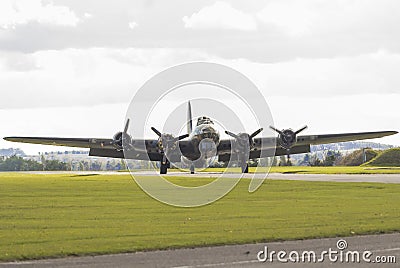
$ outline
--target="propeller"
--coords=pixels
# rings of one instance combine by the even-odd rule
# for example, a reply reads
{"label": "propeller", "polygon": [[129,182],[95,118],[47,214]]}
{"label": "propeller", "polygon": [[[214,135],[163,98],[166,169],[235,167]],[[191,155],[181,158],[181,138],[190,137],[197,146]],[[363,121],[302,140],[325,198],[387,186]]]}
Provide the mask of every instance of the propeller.
{"label": "propeller", "polygon": [[125,125],[124,129],[124,133],[127,133],[128,129],[129,129],[130,119],[128,118]]}
{"label": "propeller", "polygon": [[249,145],[250,148],[253,148],[254,146],[253,138],[263,131],[263,128],[261,128],[250,134],[246,133],[242,133],[236,134],[229,131],[225,131],[226,134],[236,139],[239,144],[243,147]]}
{"label": "propeller", "polygon": [[175,146],[177,141],[184,139],[190,136],[188,135],[190,134],[179,135],[181,136],[175,137],[172,134],[162,133],[155,128],[153,127],[151,127],[152,131],[156,133],[159,138],[158,147],[163,156],[162,161],[164,164],[167,161],[165,152],[167,151],[174,146]]}
{"label": "propeller", "polygon": [[119,149],[122,149],[123,147],[123,139],[129,139],[127,144],[131,144],[131,138],[129,134],[127,132],[129,128],[130,120],[129,118],[128,118],[125,124],[123,132],[118,132],[114,135],[113,139],[114,140],[110,143]]}
{"label": "propeller", "polygon": [[247,161],[249,157],[250,151],[254,146],[255,145],[253,139],[256,136],[264,129],[262,127],[251,134],[246,133],[242,133],[236,134],[229,131],[225,131],[226,134],[236,139],[239,148],[237,149],[239,150],[238,155],[238,160],[242,169],[242,173],[248,173],[248,166]]}
{"label": "propeller", "polygon": [[294,131],[291,129],[287,129],[279,130],[272,126],[270,126],[271,129],[275,131],[279,134],[279,142],[281,146],[285,149],[289,150],[297,141],[297,134],[298,134],[308,128],[309,127],[305,126],[296,131]]}
{"label": "propeller", "polygon": [[181,136],[175,137],[173,135],[165,133],[162,133],[155,128],[153,127],[150,128],[161,138],[165,138],[169,141],[171,141],[175,142],[186,138],[189,137],[189,134],[179,135]]}

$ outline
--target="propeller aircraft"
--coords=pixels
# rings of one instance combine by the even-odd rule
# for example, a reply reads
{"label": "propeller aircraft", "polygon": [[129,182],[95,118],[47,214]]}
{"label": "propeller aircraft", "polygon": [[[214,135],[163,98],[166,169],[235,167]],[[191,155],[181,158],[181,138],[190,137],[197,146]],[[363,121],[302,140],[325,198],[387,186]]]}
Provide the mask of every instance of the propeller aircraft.
{"label": "propeller aircraft", "polygon": [[[131,119],[127,119],[124,130],[115,134],[112,139],[102,138],[71,138],[49,137],[4,137],[6,141],[48,145],[74,147],[89,148],[89,156],[120,158],[124,158],[128,155],[130,159],[160,161],[160,174],[166,174],[171,162],[184,161],[184,159],[169,159],[168,151],[179,149],[183,158],[193,161],[203,158],[218,157],[218,161],[227,162],[234,159],[241,168],[242,173],[248,173],[248,160],[265,157],[264,151],[272,151],[275,156],[305,153],[310,152],[310,145],[324,144],[360,140],[378,138],[399,133],[395,131],[385,131],[313,135],[298,135],[308,127],[306,125],[296,131],[289,129],[279,130],[273,126],[269,127],[279,135],[275,137],[265,137],[255,138],[263,131],[263,127],[251,133],[234,133],[227,130],[224,132],[234,139],[220,139],[220,135],[213,122],[209,117],[203,116],[198,118],[196,125],[193,127],[191,105],[188,101],[187,134],[176,137],[168,133],[163,133],[151,126],[151,130],[159,137],[155,139],[134,139],[127,133]],[[190,168],[191,173],[195,172],[195,167],[192,161]],[[140,143],[145,145],[141,147],[135,146]],[[124,150],[128,150],[130,154],[124,154]]]}

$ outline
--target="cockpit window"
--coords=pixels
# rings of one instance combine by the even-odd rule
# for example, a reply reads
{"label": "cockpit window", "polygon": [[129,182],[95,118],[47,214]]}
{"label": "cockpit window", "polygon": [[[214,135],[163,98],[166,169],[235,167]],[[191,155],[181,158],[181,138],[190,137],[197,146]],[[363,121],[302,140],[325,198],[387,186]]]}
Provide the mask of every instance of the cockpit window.
{"label": "cockpit window", "polygon": [[204,124],[213,124],[213,122],[209,117],[203,116],[201,117],[199,117],[197,122],[197,126]]}

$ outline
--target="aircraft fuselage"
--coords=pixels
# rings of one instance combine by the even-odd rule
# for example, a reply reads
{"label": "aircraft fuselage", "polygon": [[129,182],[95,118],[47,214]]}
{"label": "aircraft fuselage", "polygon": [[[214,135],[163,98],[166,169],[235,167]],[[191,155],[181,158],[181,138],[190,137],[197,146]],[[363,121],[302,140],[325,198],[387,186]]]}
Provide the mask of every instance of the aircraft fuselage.
{"label": "aircraft fuselage", "polygon": [[215,156],[216,150],[220,140],[220,136],[219,132],[215,129],[214,124],[210,118],[203,116],[198,119],[197,124],[193,130],[189,137],[190,142],[193,147],[193,153],[189,155],[184,154],[184,156],[193,161],[199,158],[209,158]]}

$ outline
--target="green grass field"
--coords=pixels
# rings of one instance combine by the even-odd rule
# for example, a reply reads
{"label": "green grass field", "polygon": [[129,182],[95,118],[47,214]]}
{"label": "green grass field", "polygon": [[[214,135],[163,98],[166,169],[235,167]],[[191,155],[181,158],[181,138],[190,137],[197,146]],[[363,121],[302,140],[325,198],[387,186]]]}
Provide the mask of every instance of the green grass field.
{"label": "green grass field", "polygon": [[[381,167],[359,166],[344,166],[322,167],[300,166],[275,166],[270,168],[270,173],[291,173],[314,174],[400,174],[400,167]],[[209,168],[202,171],[206,172],[224,172],[227,168]],[[250,167],[248,172],[256,172],[256,168]],[[257,169],[261,172],[265,172],[266,168],[260,167]],[[241,170],[238,168],[232,168],[231,167],[232,171],[238,172]]]}
{"label": "green grass field", "polygon": [[[232,192],[222,199],[210,205],[197,208],[177,208],[157,202],[141,191],[129,175],[73,175],[65,174],[33,175],[17,173],[1,173],[0,178],[0,261],[40,258],[125,252],[145,250],[211,245],[339,236],[400,231],[400,185],[394,184],[362,183],[344,183],[267,180],[257,192],[251,194],[247,191],[249,180],[242,180]],[[193,178],[171,178],[172,181],[189,183],[193,185],[203,184],[205,179]]]}

